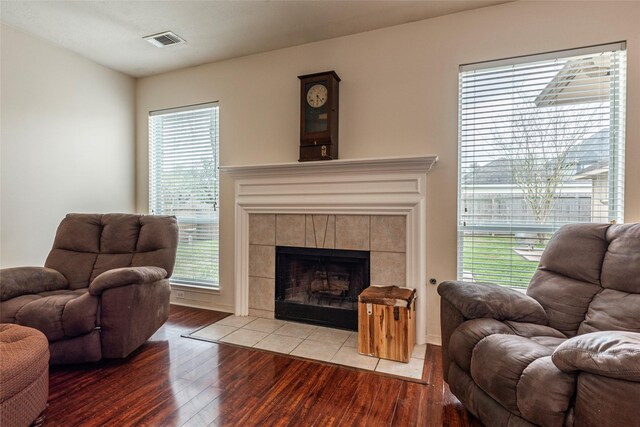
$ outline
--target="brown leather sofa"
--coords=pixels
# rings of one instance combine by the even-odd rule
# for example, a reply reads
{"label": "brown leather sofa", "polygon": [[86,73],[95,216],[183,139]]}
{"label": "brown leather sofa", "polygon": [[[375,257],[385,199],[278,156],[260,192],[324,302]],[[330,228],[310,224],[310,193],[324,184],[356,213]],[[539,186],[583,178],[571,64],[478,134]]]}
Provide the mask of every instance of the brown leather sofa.
{"label": "brown leather sofa", "polygon": [[440,283],[443,365],[444,376],[452,391],[470,412],[488,426],[640,426],[640,224],[607,225],[581,224],[564,226],[551,239],[525,294],[491,284],[456,282],[452,281]]}
{"label": "brown leather sofa", "polygon": [[0,323],[13,323],[38,329],[48,338],[52,364],[98,361],[102,358],[124,358],[149,338],[168,319],[170,290],[168,278],[173,270],[177,247],[178,229],[175,217],[123,214],[68,214],[58,227],[53,247],[46,260],[45,267],[23,267],[3,269],[0,273]]}

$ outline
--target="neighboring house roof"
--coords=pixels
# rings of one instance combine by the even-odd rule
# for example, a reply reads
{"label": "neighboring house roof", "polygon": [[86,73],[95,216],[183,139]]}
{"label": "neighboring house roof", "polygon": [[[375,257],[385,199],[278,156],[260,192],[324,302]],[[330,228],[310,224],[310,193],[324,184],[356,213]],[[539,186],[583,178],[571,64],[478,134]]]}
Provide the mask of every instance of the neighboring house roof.
{"label": "neighboring house roof", "polygon": [[568,160],[576,165],[576,173],[582,173],[585,169],[590,168],[596,164],[601,163],[604,159],[608,167],[609,147],[610,149],[609,143],[610,139],[609,128],[603,128],[571,149],[568,156]]}
{"label": "neighboring house roof", "polygon": [[582,58],[568,61],[534,100],[537,107],[551,107],[561,105],[569,105],[590,102],[604,102],[608,100],[609,94],[611,67],[611,60],[609,56],[600,55],[596,58]]}
{"label": "neighboring house roof", "polygon": [[[567,180],[586,178],[589,170],[602,169],[599,173],[608,170],[609,132],[609,128],[604,128],[572,147],[567,156],[567,160],[575,169],[575,173],[567,177]],[[472,171],[465,174],[461,178],[463,184],[476,185],[510,185],[514,184],[512,170],[513,162],[507,158],[500,158],[486,164],[476,166]]]}

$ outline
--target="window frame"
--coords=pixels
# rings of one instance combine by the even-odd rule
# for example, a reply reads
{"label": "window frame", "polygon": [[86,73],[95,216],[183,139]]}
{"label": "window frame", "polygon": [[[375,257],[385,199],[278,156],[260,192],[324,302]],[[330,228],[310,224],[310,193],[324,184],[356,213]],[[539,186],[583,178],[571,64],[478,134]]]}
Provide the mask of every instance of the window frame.
{"label": "window frame", "polygon": [[[566,59],[584,55],[612,52],[623,52],[616,59],[622,58],[622,65],[616,64],[617,78],[614,91],[609,94],[610,111],[609,123],[615,123],[618,127],[610,129],[609,140],[609,174],[608,178],[609,216],[613,218],[613,222],[622,222],[624,218],[624,157],[625,135],[626,62],[626,41],[607,44],[503,59],[470,64],[461,65],[459,69],[458,108],[458,152],[457,223],[457,280],[469,280],[469,271],[464,271],[465,255],[475,250],[465,250],[465,232],[546,233],[552,233],[560,227],[550,224],[531,224],[514,226],[513,216],[509,219],[509,223],[501,226],[496,224],[467,224],[463,193],[463,184],[465,164],[468,160],[464,158],[463,135],[463,76],[468,72],[483,70],[490,72],[500,67],[519,66],[550,60]],[[504,284],[504,286],[522,290],[527,287]],[[513,275],[512,265],[504,269]],[[506,115],[514,114],[511,109]],[[470,278],[474,277],[472,269]],[[597,222],[592,219],[588,222]],[[594,212],[591,207],[590,214]]]}
{"label": "window frame", "polygon": [[[219,103],[215,101],[172,108],[149,111],[148,116],[148,207],[150,214],[165,215],[173,215],[177,217],[179,229],[178,250],[174,272],[170,280],[172,288],[188,290],[198,293],[219,293],[221,288],[220,284],[219,259],[220,237],[219,223],[220,213],[219,144],[220,140],[219,109]],[[211,162],[214,173],[211,179],[213,185],[210,189],[212,193],[213,209],[213,216],[210,221],[201,217],[201,211],[207,212],[207,209],[198,209],[189,216],[181,215],[168,209],[159,208],[163,201],[158,199],[158,187],[162,185],[157,175],[161,173],[161,169],[170,166],[170,160],[165,164],[157,164],[156,151],[163,149],[157,147],[158,142],[154,141],[154,118],[167,116],[178,113],[197,113],[209,109],[211,110],[211,118],[206,120],[212,133],[208,141],[212,146],[213,151],[210,156],[203,155],[199,156],[192,155],[181,158],[188,165],[189,160]],[[210,284],[195,277],[180,277],[176,275],[180,270],[180,250],[185,247],[185,232],[183,226],[187,224],[196,224],[196,236],[198,227],[204,224],[211,227],[212,240],[217,241],[212,245],[218,249],[212,249],[212,266],[213,272],[212,279]],[[202,138],[202,131],[194,131],[180,141],[186,143],[185,138]],[[182,124],[189,126],[197,126],[187,120],[183,120]],[[203,187],[198,187],[190,191],[203,191]],[[192,202],[197,199],[202,205],[203,200],[196,198],[188,199]],[[197,260],[202,258],[201,254],[195,258]]]}

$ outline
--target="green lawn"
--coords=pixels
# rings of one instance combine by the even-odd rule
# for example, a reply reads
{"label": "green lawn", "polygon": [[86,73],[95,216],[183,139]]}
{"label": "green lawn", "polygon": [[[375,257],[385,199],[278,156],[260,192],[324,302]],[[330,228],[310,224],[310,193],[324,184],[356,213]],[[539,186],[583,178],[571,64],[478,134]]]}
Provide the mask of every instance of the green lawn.
{"label": "green lawn", "polygon": [[178,247],[176,261],[173,276],[174,280],[191,280],[199,282],[215,284],[219,283],[219,240],[198,240],[194,239],[190,242],[186,241],[180,241]]}
{"label": "green lawn", "polygon": [[[516,239],[513,235],[487,235],[479,236],[465,236],[464,240],[463,263],[463,271],[473,273],[475,281],[496,283],[502,285],[526,288],[538,264],[536,261],[527,261],[515,252],[514,248],[527,247],[529,242],[524,242],[520,239]],[[533,244],[537,248],[542,248],[543,244],[537,242]],[[476,255],[473,261],[470,256],[472,249]]]}

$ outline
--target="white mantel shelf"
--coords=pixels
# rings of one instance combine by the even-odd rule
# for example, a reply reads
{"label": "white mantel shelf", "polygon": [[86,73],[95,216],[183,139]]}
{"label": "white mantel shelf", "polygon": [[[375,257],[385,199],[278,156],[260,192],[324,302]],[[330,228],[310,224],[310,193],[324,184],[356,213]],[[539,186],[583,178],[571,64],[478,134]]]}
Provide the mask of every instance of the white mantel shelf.
{"label": "white mantel shelf", "polygon": [[338,160],[220,167],[221,171],[235,180],[235,315],[249,315],[249,215],[267,213],[373,215],[402,215],[406,217],[406,286],[417,290],[416,331],[417,344],[425,343],[427,335],[426,324],[426,186],[427,174],[438,159],[435,155],[420,156]]}
{"label": "white mantel shelf", "polygon": [[390,157],[383,158],[343,159],[325,161],[317,161],[282,163],[252,165],[220,166],[221,171],[233,177],[254,176],[289,175],[342,172],[377,172],[397,170],[428,172],[438,159],[437,155],[427,155],[425,156]]}

